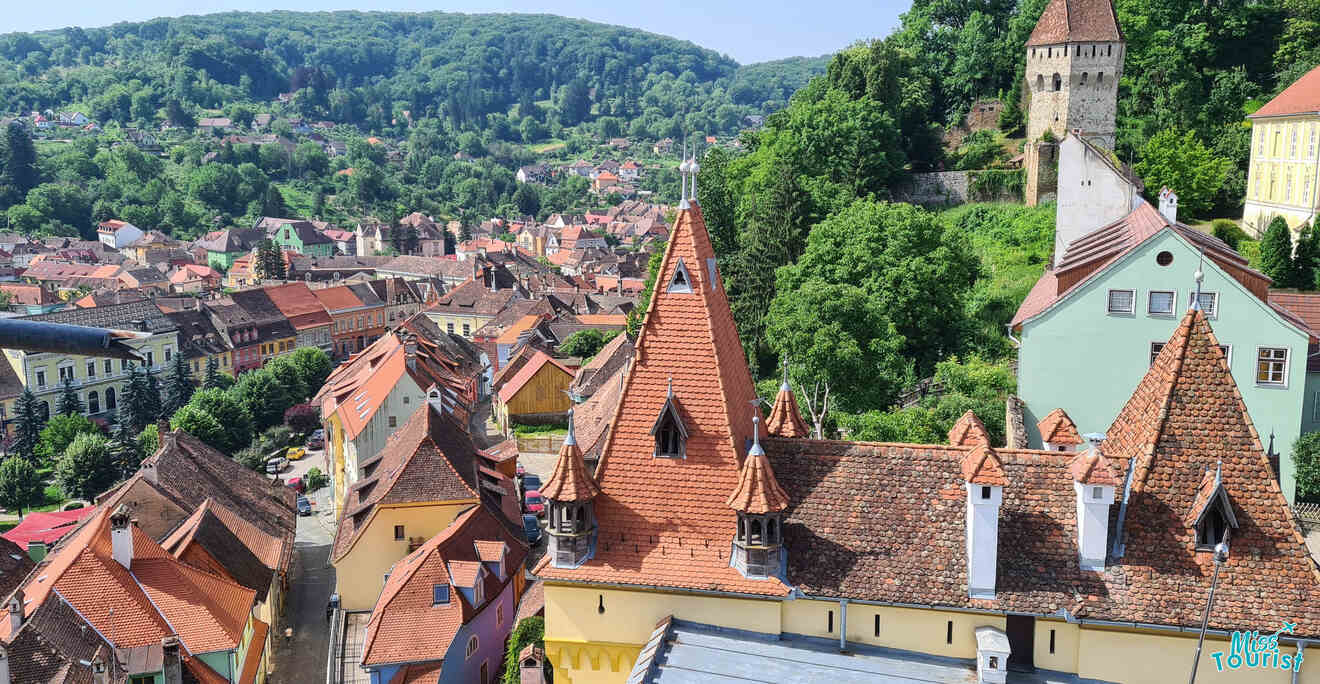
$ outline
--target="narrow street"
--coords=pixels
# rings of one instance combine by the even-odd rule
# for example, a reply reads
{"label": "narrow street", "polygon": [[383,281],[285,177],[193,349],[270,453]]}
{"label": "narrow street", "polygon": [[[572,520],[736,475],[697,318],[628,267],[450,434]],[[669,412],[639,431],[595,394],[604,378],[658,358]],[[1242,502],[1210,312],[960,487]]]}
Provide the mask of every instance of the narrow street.
{"label": "narrow street", "polygon": [[[296,557],[292,568],[283,624],[273,636],[276,642],[275,669],[268,681],[274,684],[311,684],[325,681],[327,656],[330,636],[326,608],[335,585],[335,571],[329,564],[329,554],[334,535],[333,508],[330,501],[331,488],[327,486],[308,496],[313,505],[313,515],[298,517],[295,547]],[[307,470],[322,465],[322,451],[309,451],[307,457],[293,463],[291,468],[280,475],[286,479],[297,476],[305,477]],[[292,630],[291,638],[286,640],[283,632],[286,627]]]}

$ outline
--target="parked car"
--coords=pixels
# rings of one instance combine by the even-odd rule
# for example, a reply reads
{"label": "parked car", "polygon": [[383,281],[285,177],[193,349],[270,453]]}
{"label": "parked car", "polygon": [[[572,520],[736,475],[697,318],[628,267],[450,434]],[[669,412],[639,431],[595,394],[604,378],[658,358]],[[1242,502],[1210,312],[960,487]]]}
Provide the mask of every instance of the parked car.
{"label": "parked car", "polygon": [[298,515],[303,516],[311,515],[311,506],[309,500],[304,496],[299,495],[297,498],[296,503]]}
{"label": "parked car", "polygon": [[306,485],[302,477],[296,476],[291,478],[287,481],[286,486],[301,494],[305,492]]}
{"label": "parked car", "polygon": [[539,490],[531,489],[526,492],[524,500],[524,506],[526,513],[533,514],[538,517],[543,516],[545,511],[544,501]]}
{"label": "parked car", "polygon": [[303,447],[289,447],[286,452],[285,457],[290,461],[296,461],[302,459],[306,454],[306,449]]}
{"label": "parked car", "polygon": [[309,437],[305,445],[307,449],[318,450],[324,448],[324,441],[323,437],[314,435]]}
{"label": "parked car", "polygon": [[539,541],[541,537],[541,531],[538,519],[536,515],[528,514],[523,514],[523,524],[527,541],[530,545],[535,546]]}
{"label": "parked car", "polygon": [[523,477],[526,473],[525,466],[519,462],[516,465],[516,477]]}
{"label": "parked car", "polygon": [[527,473],[521,478],[520,485],[523,492],[526,492],[530,490],[538,490],[542,484],[540,477],[534,474]]}
{"label": "parked car", "polygon": [[281,456],[276,456],[268,460],[266,466],[266,474],[277,474],[284,471],[289,465],[289,460]]}

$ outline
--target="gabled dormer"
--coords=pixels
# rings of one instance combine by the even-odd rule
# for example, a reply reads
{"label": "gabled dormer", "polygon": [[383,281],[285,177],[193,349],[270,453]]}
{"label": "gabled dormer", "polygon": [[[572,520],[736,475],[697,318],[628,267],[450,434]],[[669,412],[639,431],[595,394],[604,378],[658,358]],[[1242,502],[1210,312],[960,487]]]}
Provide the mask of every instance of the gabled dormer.
{"label": "gabled dormer", "polygon": [[474,561],[460,561],[454,560],[448,562],[448,571],[453,584],[472,607],[480,607],[484,602],[484,581],[487,571],[482,563]]}
{"label": "gabled dormer", "polygon": [[1239,527],[1233,507],[1223,483],[1222,472],[1222,465],[1217,465],[1214,470],[1206,470],[1198,487],[1191,510],[1187,514],[1185,521],[1195,534],[1195,549],[1202,551],[1211,551],[1219,543],[1229,544],[1233,531]]}
{"label": "gabled dormer", "polygon": [[654,457],[659,458],[685,458],[688,433],[679,409],[679,403],[674,393],[671,379],[666,399],[650,430],[655,442]]}
{"label": "gabled dormer", "polygon": [[508,547],[503,541],[475,540],[474,546],[478,556],[481,560],[482,564],[502,582],[506,579],[506,558],[508,551]]}

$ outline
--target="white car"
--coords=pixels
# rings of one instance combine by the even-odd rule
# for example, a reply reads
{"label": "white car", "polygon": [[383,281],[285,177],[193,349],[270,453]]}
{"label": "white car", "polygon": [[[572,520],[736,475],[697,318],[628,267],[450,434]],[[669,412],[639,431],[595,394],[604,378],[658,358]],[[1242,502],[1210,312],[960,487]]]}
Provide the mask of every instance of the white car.
{"label": "white car", "polygon": [[267,474],[277,474],[284,471],[289,466],[289,462],[287,458],[280,456],[271,458],[267,461],[266,468]]}

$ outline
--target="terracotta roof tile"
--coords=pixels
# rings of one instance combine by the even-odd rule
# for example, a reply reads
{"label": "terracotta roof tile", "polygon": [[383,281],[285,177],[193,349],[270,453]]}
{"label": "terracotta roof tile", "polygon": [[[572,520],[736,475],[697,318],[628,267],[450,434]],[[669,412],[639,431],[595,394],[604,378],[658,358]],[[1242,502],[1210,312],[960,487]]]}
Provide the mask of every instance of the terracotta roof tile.
{"label": "terracotta roof tile", "polygon": [[561,448],[555,466],[540,488],[541,494],[547,499],[563,502],[573,502],[593,499],[600,493],[600,489],[585,467],[582,452],[576,440],[573,411],[569,411],[569,430]]}
{"label": "terracotta roof tile", "polygon": [[787,382],[781,385],[777,394],[769,417],[766,426],[768,434],[779,437],[794,438],[806,437],[810,434],[810,430],[801,416],[796,398]]}
{"label": "terracotta roof tile", "polygon": [[1289,86],[1262,107],[1252,114],[1249,118],[1293,115],[1320,112],[1320,66],[1316,66]]}
{"label": "terracotta roof tile", "polygon": [[974,444],[961,461],[960,467],[964,481],[971,484],[1003,486],[1008,484],[1003,466],[996,454],[987,444]]}
{"label": "terracotta roof tile", "polygon": [[726,503],[734,510],[745,514],[760,515],[784,510],[789,504],[788,496],[779,484],[767,457],[759,442],[759,437],[754,437],[754,443],[740,470],[738,482]]}
{"label": "terracotta roof tile", "polygon": [[1117,486],[1121,483],[1111,461],[1096,449],[1089,449],[1077,454],[1072,460],[1069,466],[1069,470],[1075,482],[1087,485],[1096,485]]}
{"label": "terracotta roof tile", "polygon": [[1082,444],[1083,440],[1072,420],[1062,408],[1056,408],[1044,417],[1038,424],[1038,429],[1043,441],[1053,444],[1070,445]]}
{"label": "terracotta roof tile", "polygon": [[949,444],[955,446],[973,446],[978,444],[988,446],[992,443],[988,431],[978,417],[969,408],[955,423],[948,435]]}
{"label": "terracotta roof tile", "polygon": [[1027,46],[1047,45],[1076,42],[1118,42],[1124,40],[1111,0],[1051,0],[1043,12],[1027,42]]}

